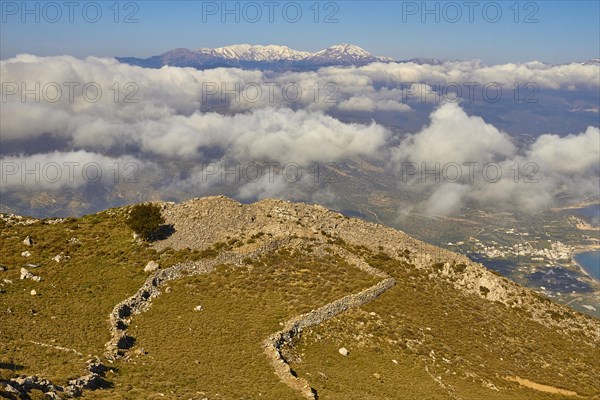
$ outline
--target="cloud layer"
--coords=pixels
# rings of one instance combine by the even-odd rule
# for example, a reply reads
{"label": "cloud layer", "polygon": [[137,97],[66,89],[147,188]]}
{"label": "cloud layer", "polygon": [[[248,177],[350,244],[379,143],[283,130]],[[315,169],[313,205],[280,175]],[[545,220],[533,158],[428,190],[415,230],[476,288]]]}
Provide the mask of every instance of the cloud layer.
{"label": "cloud layer", "polygon": [[[1,154],[3,187],[7,190],[19,190],[24,186],[45,190],[81,187],[94,182],[84,178],[65,179],[69,171],[61,170],[61,180],[31,183],[20,175],[24,166],[71,163],[103,165],[103,176],[98,181],[107,186],[114,185],[106,171],[111,165],[133,163],[162,177],[168,169],[173,179],[157,191],[186,190],[201,194],[220,183],[202,179],[204,162],[251,161],[308,164],[342,161],[357,157],[383,162],[399,183],[397,190],[419,194],[422,208],[429,214],[451,214],[468,205],[532,211],[552,204],[559,189],[577,197],[598,196],[600,134],[597,126],[565,137],[546,133],[527,145],[517,145],[509,135],[478,116],[468,115],[459,103],[440,101],[426,125],[400,139],[393,131],[369,119],[375,113],[410,116],[416,106],[406,100],[416,93],[409,82],[419,82],[421,90],[451,83],[484,85],[491,82],[504,86],[530,82],[549,90],[597,90],[600,86],[599,66],[575,64],[550,66],[537,62],[486,67],[478,62],[448,62],[437,66],[408,63],[390,64],[377,63],[355,68],[326,67],[317,71],[275,73],[234,69],[197,70],[185,68],[142,69],[102,58],[42,57],[23,55],[0,62],[2,81],[0,124],[3,141],[19,143],[19,153]],[[307,175],[293,184],[285,180],[240,183],[234,192],[241,198],[248,199],[273,196],[284,197],[302,196],[304,190],[307,198],[332,200],[336,195],[334,190],[313,185]],[[30,144],[49,134],[67,145],[44,154],[32,152]],[[344,112],[362,123],[346,123],[332,116]],[[436,173],[439,179],[423,179],[423,169]],[[16,173],[12,168],[16,165],[23,166]]]}

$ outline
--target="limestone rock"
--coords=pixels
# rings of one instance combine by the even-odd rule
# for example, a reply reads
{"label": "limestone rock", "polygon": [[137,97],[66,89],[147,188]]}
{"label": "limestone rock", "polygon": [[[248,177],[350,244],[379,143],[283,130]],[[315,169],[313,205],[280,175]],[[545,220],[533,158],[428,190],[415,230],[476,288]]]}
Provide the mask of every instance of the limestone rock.
{"label": "limestone rock", "polygon": [[61,253],[53,257],[52,260],[58,263],[59,263],[62,261],[67,260],[71,257],[67,256],[65,256],[64,252],[61,252]]}
{"label": "limestone rock", "polygon": [[28,279],[35,280],[33,281],[40,282],[42,278],[33,274],[25,268],[21,268],[20,273],[20,278],[21,280]]}
{"label": "limestone rock", "polygon": [[33,275],[27,269],[23,268],[21,268],[20,271],[20,278],[21,280],[26,279],[28,279],[32,277]]}
{"label": "limestone rock", "polygon": [[144,268],[144,272],[154,272],[158,270],[159,269],[159,265],[157,262],[153,261],[149,261]]}

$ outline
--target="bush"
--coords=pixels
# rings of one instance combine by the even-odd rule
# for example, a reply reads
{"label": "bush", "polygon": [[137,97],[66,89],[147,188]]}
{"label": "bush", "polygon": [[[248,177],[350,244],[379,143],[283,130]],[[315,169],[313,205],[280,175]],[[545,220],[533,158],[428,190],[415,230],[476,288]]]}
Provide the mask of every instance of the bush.
{"label": "bush", "polygon": [[129,227],[136,233],[137,233],[147,240],[154,239],[159,232],[160,227],[165,221],[161,214],[160,208],[158,205],[148,204],[140,204],[133,207],[129,214],[129,217],[126,222]]}

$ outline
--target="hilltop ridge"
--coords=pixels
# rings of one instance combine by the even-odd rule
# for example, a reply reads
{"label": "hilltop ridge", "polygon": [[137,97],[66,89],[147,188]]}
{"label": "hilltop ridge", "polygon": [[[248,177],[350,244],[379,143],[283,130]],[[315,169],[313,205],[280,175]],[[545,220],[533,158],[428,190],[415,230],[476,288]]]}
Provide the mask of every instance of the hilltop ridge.
{"label": "hilltop ridge", "polygon": [[246,205],[219,195],[179,203],[157,202],[165,221],[164,234],[152,244],[133,239],[125,223],[131,206],[112,209],[80,218],[39,220],[2,214],[1,305],[0,375],[6,398],[46,396],[66,398],[83,394],[87,398],[161,397],[172,398],[341,398],[524,399],[552,399],[599,396],[597,359],[600,347],[600,321],[557,304],[459,255],[413,239],[401,231],[345,216],[320,206],[269,199]]}

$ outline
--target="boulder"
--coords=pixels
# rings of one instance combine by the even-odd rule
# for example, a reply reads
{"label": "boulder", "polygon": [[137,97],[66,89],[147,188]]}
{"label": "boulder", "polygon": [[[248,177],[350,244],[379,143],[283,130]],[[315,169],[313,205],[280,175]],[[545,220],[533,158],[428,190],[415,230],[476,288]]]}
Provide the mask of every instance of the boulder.
{"label": "boulder", "polygon": [[21,268],[20,271],[20,278],[21,280],[26,279],[28,279],[32,277],[33,275],[27,269],[23,268]]}
{"label": "boulder", "polygon": [[159,269],[159,265],[157,262],[153,261],[149,261],[144,268],[144,272],[153,272]]}
{"label": "boulder", "polygon": [[0,265],[0,272],[3,272],[7,270],[8,268],[4,265]]}
{"label": "boulder", "polygon": [[199,312],[203,310],[203,307],[201,305],[197,305],[199,306],[194,307],[194,311],[195,311]]}
{"label": "boulder", "polygon": [[28,251],[25,251],[21,253],[21,256],[24,257],[30,257],[31,255],[32,254]]}
{"label": "boulder", "polygon": [[23,241],[22,243],[26,245],[27,246],[32,246],[34,243],[30,236],[27,236]]}
{"label": "boulder", "polygon": [[30,294],[33,296],[36,296],[37,294],[36,290],[31,290]]}
{"label": "boulder", "polygon": [[349,355],[349,351],[344,347],[343,347],[338,350],[338,351],[342,356],[347,357]]}

